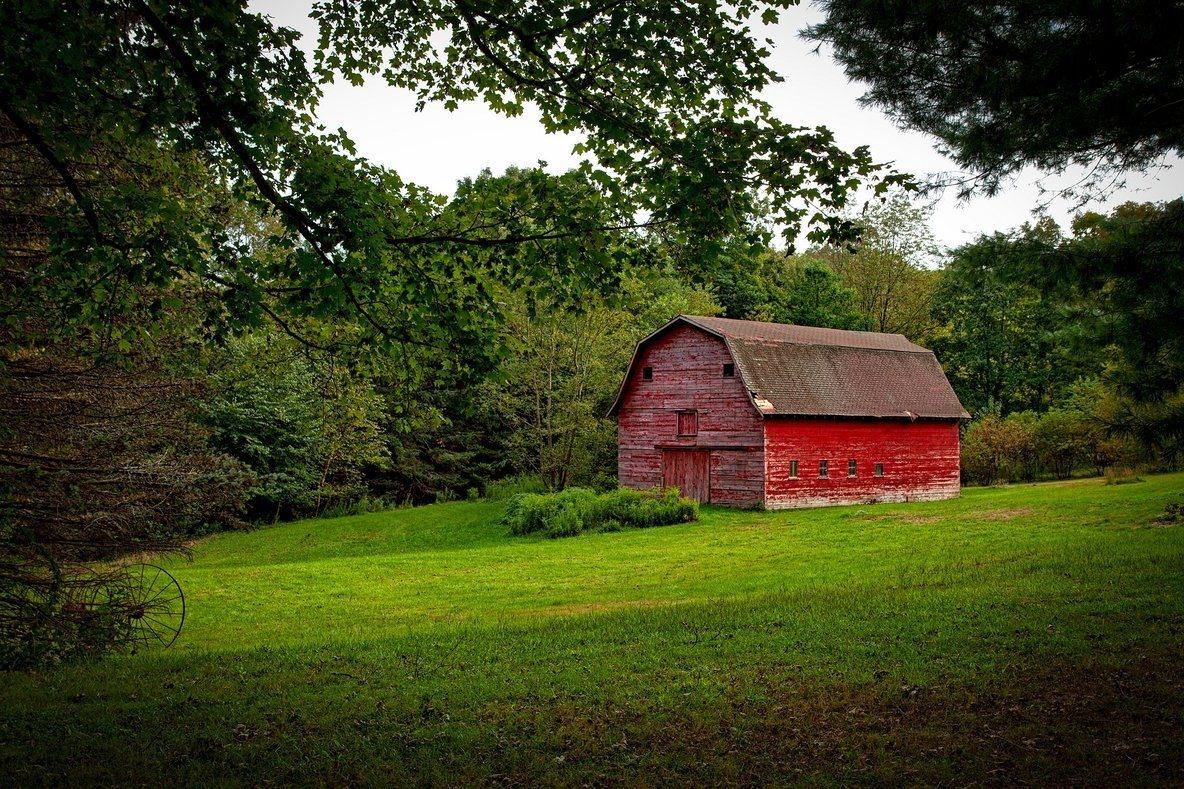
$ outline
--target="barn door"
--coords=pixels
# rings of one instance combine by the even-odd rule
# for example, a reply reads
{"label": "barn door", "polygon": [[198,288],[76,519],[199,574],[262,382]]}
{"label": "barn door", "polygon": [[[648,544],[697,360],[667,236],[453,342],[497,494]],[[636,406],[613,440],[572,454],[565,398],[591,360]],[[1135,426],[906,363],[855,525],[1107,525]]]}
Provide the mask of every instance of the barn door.
{"label": "barn door", "polygon": [[687,497],[706,504],[710,499],[709,452],[702,450],[664,450],[662,455],[663,471],[663,485],[667,487],[677,487]]}

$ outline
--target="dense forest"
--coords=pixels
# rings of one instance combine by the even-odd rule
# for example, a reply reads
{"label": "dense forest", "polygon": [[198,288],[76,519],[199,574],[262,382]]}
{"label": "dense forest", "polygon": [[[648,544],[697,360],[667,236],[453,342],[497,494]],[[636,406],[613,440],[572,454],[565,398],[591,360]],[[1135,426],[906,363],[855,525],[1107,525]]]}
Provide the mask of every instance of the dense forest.
{"label": "dense forest", "polygon": [[[150,511],[165,527],[191,534],[254,523],[536,489],[615,488],[615,422],[605,416],[635,343],[677,313],[700,314],[898,333],[935,350],[973,421],[964,430],[964,481],[982,483],[1179,464],[1184,411],[1182,392],[1146,400],[1181,378],[1177,293],[1131,295],[1156,266],[1179,267],[1181,238],[1164,234],[1181,226],[1184,203],[1122,206],[1108,216],[1083,213],[1066,233],[1047,220],[941,251],[929,232],[926,209],[901,194],[850,217],[862,235],[857,243],[818,246],[793,254],[731,238],[708,256],[656,235],[620,230],[609,243],[622,251],[622,263],[612,282],[562,297],[541,287],[495,286],[506,321],[475,354],[488,362],[468,367],[447,350],[418,347],[420,375],[407,375],[408,359],[351,342],[360,327],[328,316],[296,326],[272,320],[209,342],[210,325],[185,277],[156,288],[135,341],[117,338],[109,326],[87,338],[99,351],[82,362],[46,346],[8,359],[5,403],[9,453],[19,448],[28,500],[49,480],[61,480],[60,502],[87,509],[118,486],[128,518]],[[44,462],[65,446],[106,471],[92,492]],[[256,255],[268,255],[267,228],[258,220],[238,228]],[[511,172],[499,177],[483,174],[475,182],[563,180],[540,172]],[[1059,267],[1087,272],[1078,283],[1049,275]],[[1149,236],[1163,256],[1147,257]]]}
{"label": "dense forest", "polygon": [[[1179,393],[1147,403],[1138,396],[1181,379],[1177,295],[1166,291],[1160,304],[1149,293],[1132,301],[1130,291],[1161,267],[1178,266],[1181,239],[1163,235],[1184,221],[1184,204],[1122,206],[1108,216],[1083,213],[1065,234],[1048,219],[949,250],[939,250],[929,231],[925,209],[899,196],[853,217],[864,233],[858,244],[816,247],[796,255],[742,243],[726,244],[709,265],[655,239],[630,239],[645,250],[644,265],[631,262],[611,289],[582,297],[578,305],[554,303],[536,292],[506,292],[509,317],[493,368],[465,386],[437,383],[403,390],[391,376],[365,371],[292,341],[273,329],[230,343],[211,392],[232,384],[233,397],[216,396],[206,404],[202,421],[215,449],[239,462],[256,481],[247,491],[252,517],[308,515],[338,508],[479,497],[508,486],[553,489],[576,485],[605,489],[616,485],[615,424],[605,416],[635,343],[678,312],[903,334],[937,352],[960,398],[974,417],[965,434],[964,477],[972,484],[1141,467],[1175,467],[1180,460],[1184,405]],[[1049,271],[1086,260],[1092,274],[1071,288]],[[1162,248],[1163,258],[1146,258],[1149,235]]]}

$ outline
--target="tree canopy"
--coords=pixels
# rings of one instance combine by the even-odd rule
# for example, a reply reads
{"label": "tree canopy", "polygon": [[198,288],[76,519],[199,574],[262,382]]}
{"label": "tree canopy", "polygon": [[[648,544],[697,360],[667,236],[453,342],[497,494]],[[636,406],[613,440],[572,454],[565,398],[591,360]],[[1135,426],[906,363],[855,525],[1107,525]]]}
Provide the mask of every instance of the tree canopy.
{"label": "tree canopy", "polygon": [[1107,215],[1087,211],[1073,222],[1074,238],[1054,265],[1029,273],[1049,288],[1064,288],[1095,305],[1089,323],[1098,344],[1114,346],[1118,353],[1111,375],[1124,390],[1141,399],[1152,400],[1179,390],[1184,381],[1184,295],[1179,284],[1184,281],[1184,198],[1161,204],[1126,203]]}
{"label": "tree canopy", "polygon": [[1091,3],[1068,0],[997,0],[993,2],[953,3],[930,0],[823,0],[824,20],[806,31],[809,38],[830,44],[849,76],[868,84],[864,102],[882,109],[906,126],[934,135],[957,163],[979,176],[964,189],[995,193],[1005,178],[1028,166],[1059,172],[1074,164],[1096,167],[1086,185],[1099,186],[1119,172],[1146,168],[1165,155],[1184,151],[1184,5],[1147,0]]}
{"label": "tree canopy", "polygon": [[954,250],[937,286],[932,309],[938,325],[932,343],[964,405],[973,416],[989,412],[1005,413],[1047,408],[1058,382],[1051,378],[1060,371],[1052,364],[1053,338],[1058,317],[1055,307],[1046,302],[1039,288],[1013,275],[1018,259],[1026,260],[1049,253],[1061,239],[1056,226],[1027,227],[1015,234],[995,233]]}
{"label": "tree canopy", "polygon": [[855,220],[862,230],[858,245],[830,246],[815,250],[812,254],[825,260],[854,294],[856,308],[866,320],[866,327],[879,332],[900,333],[917,342],[926,343],[933,331],[930,308],[937,279],[936,270],[929,267],[940,259],[940,251],[929,227],[930,211],[926,206],[911,203],[904,195],[895,195],[886,201],[869,205]]}
{"label": "tree canopy", "polygon": [[[44,186],[57,192],[47,232],[52,270],[53,299],[81,314],[112,311],[133,294],[126,283],[161,284],[185,275],[202,283],[212,322],[240,327],[269,317],[287,325],[306,317],[350,316],[374,343],[472,350],[484,348],[500,313],[492,288],[542,282],[555,292],[609,283],[620,266],[605,232],[660,225],[695,239],[756,231],[751,216],[759,200],[789,229],[808,223],[817,238],[848,232],[838,211],[865,182],[885,186],[901,177],[875,166],[867,149],[842,150],[828,130],[792,127],[775,117],[757,95],[778,77],[767,64],[769,52],[747,27],[754,16],[771,22],[788,0],[674,4],[664,2],[579,4],[557,0],[535,3],[315,3],[322,34],[312,63],[297,46],[298,35],[234,0],[166,4],[147,0],[75,0],[59,3],[6,2],[0,11],[0,117],[48,171]],[[447,200],[359,157],[345,133],[323,129],[314,118],[323,82],[375,74],[446,107],[477,99],[510,116],[533,103],[548,130],[581,133],[585,166],[558,180],[523,172],[479,196]],[[236,201],[275,223],[266,260],[254,255],[231,216]]]}

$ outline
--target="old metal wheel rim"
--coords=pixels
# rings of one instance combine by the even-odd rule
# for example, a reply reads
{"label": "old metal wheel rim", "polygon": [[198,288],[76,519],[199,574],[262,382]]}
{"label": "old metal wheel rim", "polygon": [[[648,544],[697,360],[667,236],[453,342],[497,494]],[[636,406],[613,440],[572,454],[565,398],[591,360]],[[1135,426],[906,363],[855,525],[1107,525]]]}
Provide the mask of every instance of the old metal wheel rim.
{"label": "old metal wheel rim", "polygon": [[134,650],[157,644],[164,648],[170,647],[177,639],[183,627],[186,615],[186,608],[183,590],[174,576],[161,566],[149,564],[138,564],[126,568],[124,614],[127,618],[126,645]]}

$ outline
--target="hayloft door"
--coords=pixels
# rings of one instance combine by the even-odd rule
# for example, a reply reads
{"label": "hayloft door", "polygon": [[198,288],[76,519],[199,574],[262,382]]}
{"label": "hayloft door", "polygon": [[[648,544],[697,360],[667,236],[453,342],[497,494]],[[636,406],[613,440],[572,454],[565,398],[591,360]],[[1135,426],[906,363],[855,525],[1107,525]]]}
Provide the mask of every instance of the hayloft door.
{"label": "hayloft door", "polygon": [[693,450],[672,449],[662,451],[663,485],[667,487],[677,487],[687,497],[706,504],[710,499],[710,486],[709,471],[710,467],[709,452],[704,450]]}

